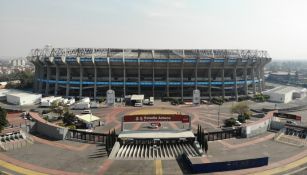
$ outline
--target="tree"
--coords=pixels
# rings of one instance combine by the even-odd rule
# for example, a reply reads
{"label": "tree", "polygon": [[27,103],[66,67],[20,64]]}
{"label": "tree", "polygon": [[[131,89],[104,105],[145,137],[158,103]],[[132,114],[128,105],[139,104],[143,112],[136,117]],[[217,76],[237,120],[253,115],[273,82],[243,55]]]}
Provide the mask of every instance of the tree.
{"label": "tree", "polygon": [[62,120],[65,125],[72,125],[75,120],[75,114],[71,113],[67,111],[67,112],[64,113],[63,118]]}
{"label": "tree", "polygon": [[244,115],[244,114],[249,112],[249,107],[247,103],[245,102],[240,102],[231,107],[231,111],[232,113],[236,113],[240,115]]}
{"label": "tree", "polygon": [[226,119],[224,122],[225,126],[228,127],[232,127],[234,124],[235,126],[236,120],[235,118],[228,118],[230,119]]}
{"label": "tree", "polygon": [[6,118],[7,114],[7,111],[4,109],[0,107],[0,132],[3,130],[6,125],[7,127],[8,122]]}

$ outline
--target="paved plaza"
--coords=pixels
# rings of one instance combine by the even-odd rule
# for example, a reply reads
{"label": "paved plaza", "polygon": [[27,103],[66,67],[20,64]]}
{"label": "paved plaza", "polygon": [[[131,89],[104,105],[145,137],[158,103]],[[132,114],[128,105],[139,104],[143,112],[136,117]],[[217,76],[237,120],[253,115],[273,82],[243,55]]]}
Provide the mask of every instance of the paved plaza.
{"label": "paved plaza", "polygon": [[[108,159],[104,145],[88,144],[65,140],[57,141],[53,141],[37,136],[32,136],[34,143],[21,148],[0,153],[0,161],[4,162],[0,167],[1,170],[10,174],[21,174],[27,170],[30,174],[129,174],[183,174],[187,173],[186,168],[180,165],[177,160],[114,160]],[[223,140],[209,142],[209,150],[207,155],[201,158],[201,162],[212,162],[236,160],[261,157],[265,156],[269,156],[269,166],[231,172],[215,173],[216,174],[246,174],[265,171],[273,171],[278,173],[290,171],[293,167],[296,169],[302,168],[306,163],[304,159],[307,157],[307,148],[288,145],[272,140],[276,133],[270,132],[264,133],[266,134],[251,138],[234,138]],[[225,103],[220,109],[219,123],[217,115],[219,109],[217,105],[210,105],[192,106],[186,105],[176,106],[172,106],[164,102],[158,102],[153,106],[147,106],[140,108],[127,106],[98,108],[92,110],[93,114],[102,118],[105,122],[105,126],[96,128],[94,132],[101,132],[106,133],[111,129],[115,129],[119,134],[121,127],[121,116],[128,114],[144,114],[153,113],[157,114],[162,113],[172,114],[176,113],[187,114],[192,117],[192,126],[195,132],[198,124],[202,126],[206,132],[216,131],[220,130],[218,123],[222,125],[224,119],[237,116],[235,114],[231,114],[229,110],[234,103]],[[167,129],[179,129],[182,124],[178,123],[166,123],[162,125]],[[140,130],[144,129],[143,124],[134,124],[127,129]],[[282,171],[276,168],[289,164],[289,168]],[[253,117],[248,123],[254,122],[259,119]],[[16,115],[10,121],[18,121]],[[77,113],[82,111],[74,111]],[[293,165],[289,163],[294,162]]]}

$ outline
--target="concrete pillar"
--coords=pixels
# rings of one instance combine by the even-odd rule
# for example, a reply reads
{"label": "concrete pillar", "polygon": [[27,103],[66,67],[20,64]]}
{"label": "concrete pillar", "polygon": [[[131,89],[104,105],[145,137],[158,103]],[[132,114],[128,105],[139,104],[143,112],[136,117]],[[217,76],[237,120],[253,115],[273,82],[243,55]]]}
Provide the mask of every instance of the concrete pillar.
{"label": "concrete pillar", "polygon": [[140,60],[138,57],[138,94],[142,93],[141,92],[141,77],[140,64]]}
{"label": "concrete pillar", "polygon": [[56,96],[58,93],[58,88],[59,74],[60,74],[59,70],[60,70],[58,65],[56,65],[56,79],[55,86],[54,95]]}
{"label": "concrete pillar", "polygon": [[95,64],[94,69],[94,100],[96,100],[97,96],[97,68]]}
{"label": "concrete pillar", "polygon": [[198,56],[195,66],[195,89],[199,88],[198,87],[197,84],[198,80],[197,82],[198,76],[198,64],[199,58]]}
{"label": "concrete pillar", "polygon": [[234,88],[235,96],[235,100],[238,101],[238,96],[237,81],[237,70],[236,72],[237,68],[234,68],[233,72],[234,80]]}
{"label": "concrete pillar", "polygon": [[211,78],[211,64],[208,69],[208,80],[209,86],[208,90],[209,94],[209,98],[211,101],[212,97],[212,91]]}
{"label": "concrete pillar", "polygon": [[258,67],[257,68],[257,72],[258,86],[258,92],[261,93],[262,91],[262,85],[260,79],[261,79],[261,75],[259,74],[261,74],[261,70],[260,66]]}
{"label": "concrete pillar", "polygon": [[70,84],[69,85],[70,77],[70,72],[71,70],[69,66],[68,67],[68,63],[66,68],[67,68],[66,86],[66,97],[68,97],[69,96]]}
{"label": "concrete pillar", "polygon": [[124,82],[123,87],[123,95],[125,98],[126,94],[126,67],[124,62],[124,66],[123,64],[124,67],[123,74],[124,79],[123,84]]}
{"label": "concrete pillar", "polygon": [[83,95],[82,92],[83,94],[83,75],[84,67],[83,69],[82,65],[80,65],[80,79],[79,83],[80,81],[79,88],[79,98],[81,99]]}
{"label": "concrete pillar", "polygon": [[39,91],[38,89],[39,93],[42,93],[42,89],[44,76],[44,66],[40,64],[39,69],[39,80],[40,78],[39,85]]}
{"label": "concrete pillar", "polygon": [[225,77],[224,76],[225,72],[225,68],[223,66],[222,71],[222,97],[224,100],[225,96]]}
{"label": "concrete pillar", "polygon": [[152,94],[154,98],[155,94],[155,84],[154,86],[155,82],[155,69],[154,68],[155,66],[153,62],[152,71],[153,76],[152,79],[152,92],[154,94]]}
{"label": "concrete pillar", "polygon": [[167,84],[166,87],[167,85],[166,90],[166,96],[169,97],[169,61],[168,59],[167,65],[167,69],[166,82]]}
{"label": "concrete pillar", "polygon": [[244,92],[247,97],[248,94],[248,90],[247,77],[247,66],[245,66],[244,69]]}
{"label": "concrete pillar", "polygon": [[46,78],[47,82],[46,80],[45,94],[47,97],[49,94],[49,87],[50,73],[51,70],[49,69],[51,69],[49,65],[47,65],[46,69],[47,73]]}
{"label": "concrete pillar", "polygon": [[34,83],[33,89],[35,93],[36,92],[38,91],[38,81],[39,77],[38,74],[39,76],[38,72],[39,74],[39,69],[38,64],[34,63],[33,63],[35,66]]}
{"label": "concrete pillar", "polygon": [[111,80],[112,82],[111,77],[111,67],[110,62],[108,62],[109,76],[109,89],[111,89]]}
{"label": "concrete pillar", "polygon": [[181,99],[183,102],[183,62],[181,68],[181,69],[180,73],[181,71]]}
{"label": "concrete pillar", "polygon": [[253,65],[252,69],[252,73],[253,87],[253,94],[255,95],[256,94],[256,90],[255,77],[255,68]]}
{"label": "concrete pillar", "polygon": [[262,84],[261,82],[262,86],[262,90],[265,91],[265,83],[264,70],[264,65],[262,65],[260,69],[261,73]]}

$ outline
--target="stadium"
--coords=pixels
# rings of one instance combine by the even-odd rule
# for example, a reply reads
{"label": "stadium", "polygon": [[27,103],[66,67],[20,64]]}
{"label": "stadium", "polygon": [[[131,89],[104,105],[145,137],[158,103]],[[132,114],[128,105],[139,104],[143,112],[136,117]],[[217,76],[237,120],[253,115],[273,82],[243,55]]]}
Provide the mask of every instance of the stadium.
{"label": "stadium", "polygon": [[185,50],[157,49],[135,49],[113,48],[56,48],[46,47],[42,49],[33,49],[28,57],[35,66],[35,76],[34,91],[40,93],[47,95],[55,95],[81,97],[85,96],[93,99],[97,99],[106,96],[106,91],[110,89],[114,90],[116,97],[123,97],[127,95],[138,94],[143,94],[147,97],[152,96],[156,98],[167,97],[171,97],[185,99],[192,99],[193,94],[193,90],[198,89],[202,99],[210,99],[213,97],[228,97],[238,99],[238,97],[254,93],[261,92],[264,87],[264,66],[272,60],[266,51],[252,50],[235,50],[189,49]]}

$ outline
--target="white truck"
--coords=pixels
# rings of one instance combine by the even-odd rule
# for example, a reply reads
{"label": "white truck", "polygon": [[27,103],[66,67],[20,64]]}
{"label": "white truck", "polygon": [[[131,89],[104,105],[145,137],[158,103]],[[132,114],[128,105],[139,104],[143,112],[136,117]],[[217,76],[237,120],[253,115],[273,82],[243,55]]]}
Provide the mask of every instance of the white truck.
{"label": "white truck", "polygon": [[150,97],[149,100],[149,105],[154,105],[154,97]]}
{"label": "white truck", "polygon": [[73,109],[89,109],[90,108],[90,104],[85,102],[78,102],[80,103],[75,103],[73,107]]}

